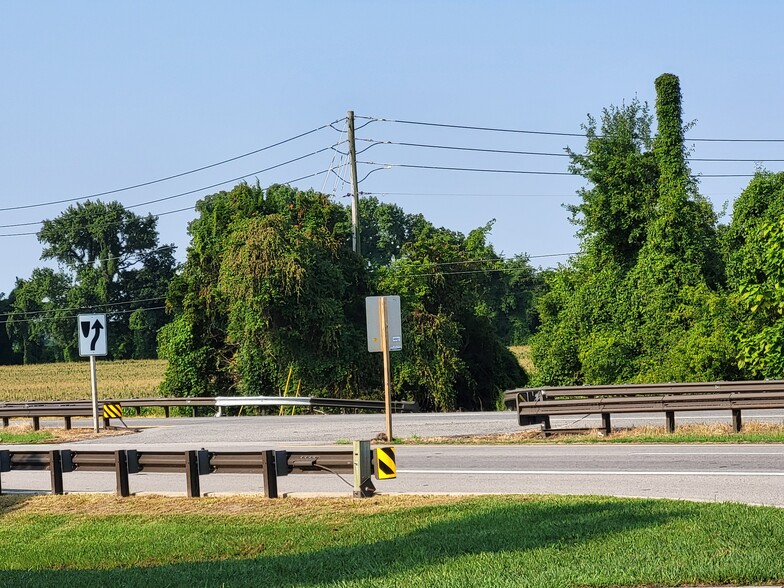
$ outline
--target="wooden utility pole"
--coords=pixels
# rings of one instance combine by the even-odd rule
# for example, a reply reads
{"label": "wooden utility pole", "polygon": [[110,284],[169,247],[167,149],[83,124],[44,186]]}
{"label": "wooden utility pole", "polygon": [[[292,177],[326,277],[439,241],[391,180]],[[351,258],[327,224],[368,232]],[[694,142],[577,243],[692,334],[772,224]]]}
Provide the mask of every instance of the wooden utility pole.
{"label": "wooden utility pole", "polygon": [[381,349],[383,358],[384,380],[385,413],[386,415],[386,434],[388,443],[392,443],[391,392],[391,368],[390,353],[388,337],[388,323],[387,302],[384,297],[379,297],[379,315],[380,335]]}
{"label": "wooden utility pole", "polygon": [[351,208],[352,216],[352,243],[354,252],[361,255],[360,238],[359,207],[359,195],[355,138],[354,125],[354,111],[347,111],[349,152],[351,172],[352,196],[352,204]]}

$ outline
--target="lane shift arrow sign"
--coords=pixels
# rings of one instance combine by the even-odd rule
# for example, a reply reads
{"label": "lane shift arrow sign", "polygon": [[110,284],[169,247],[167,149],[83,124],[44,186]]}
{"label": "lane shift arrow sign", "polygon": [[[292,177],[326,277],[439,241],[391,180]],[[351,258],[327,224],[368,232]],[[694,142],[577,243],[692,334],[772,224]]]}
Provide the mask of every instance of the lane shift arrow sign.
{"label": "lane shift arrow sign", "polygon": [[92,339],[90,345],[90,350],[95,351],[96,344],[100,338],[100,331],[104,328],[100,321],[96,319],[91,328],[96,332]]}
{"label": "lane shift arrow sign", "polygon": [[108,352],[107,338],[108,328],[108,324],[106,320],[106,315],[102,313],[97,314],[84,314],[78,316],[77,329],[80,356],[106,356]]}

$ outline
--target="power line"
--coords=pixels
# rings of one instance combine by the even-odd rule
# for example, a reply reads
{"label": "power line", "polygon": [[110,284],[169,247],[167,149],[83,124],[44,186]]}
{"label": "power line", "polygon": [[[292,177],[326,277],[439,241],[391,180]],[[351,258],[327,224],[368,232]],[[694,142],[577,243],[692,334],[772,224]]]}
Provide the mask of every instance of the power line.
{"label": "power line", "polygon": [[332,123],[321,126],[255,150],[211,164],[161,178],[119,188],[83,196],[40,203],[0,208],[0,212],[41,207],[72,202],[114,194],[171,180],[228,163],[268,150],[314,133],[329,127],[333,124],[342,119],[338,119]]}
{"label": "power line", "polygon": [[87,307],[78,307],[56,308],[32,311],[10,311],[3,314],[7,319],[15,315],[22,315],[27,316],[32,315],[49,314],[57,312],[88,311],[98,308],[107,308],[115,306],[119,306],[147,302],[153,302],[166,299],[165,295],[156,297],[117,302],[90,305]]}
{"label": "power line", "polygon": [[[454,171],[507,174],[543,175],[554,176],[569,176],[578,177],[578,175],[570,172],[520,170],[504,169],[477,168],[408,164],[371,162],[365,161],[359,161],[360,164],[378,166],[378,169],[407,168],[416,169]],[[692,177],[699,178],[733,178],[754,177],[756,174],[692,174]]]}
{"label": "power line", "polygon": [[[316,155],[332,149],[333,146],[320,149],[312,152],[263,169],[248,173],[225,181],[172,195],[147,201],[138,204],[123,206],[127,209],[132,209],[178,198],[211,189],[231,183],[246,179],[246,178],[273,170]],[[21,223],[13,225],[0,225],[0,228],[10,228],[16,226],[30,226],[38,224],[43,224],[44,220],[30,223]],[[36,235],[38,232],[27,232],[23,233],[0,234],[0,237],[17,236]],[[318,175],[327,172],[319,172],[290,181],[290,183]]]}
{"label": "power line", "polygon": [[[37,321],[51,321],[70,320],[78,318],[78,315],[67,315],[69,316],[55,317],[42,317],[27,319],[14,320],[13,323],[25,323]],[[157,306],[155,307],[143,307],[135,309],[131,309],[120,311],[109,311],[105,313],[114,316],[119,315],[130,314],[139,310],[148,311],[161,310],[165,310],[166,306]],[[0,325],[4,325],[11,321],[5,320],[0,321]]]}
{"label": "power line", "polygon": [[[364,120],[410,125],[445,128],[504,133],[568,137],[587,138],[584,133],[545,131],[538,131],[508,128],[453,124],[394,119],[390,119],[379,117],[358,116],[355,118],[366,119]],[[685,137],[685,141],[702,142],[733,142],[752,143],[756,142],[763,143],[784,143],[784,139],[778,139],[764,138],[760,139],[744,138],[713,138]],[[601,138],[601,135],[596,135],[596,138]]]}
{"label": "power line", "polygon": [[434,170],[473,172],[490,173],[515,174],[545,175],[564,176],[576,176],[569,172],[545,171],[534,171],[522,170],[500,169],[478,168],[443,166],[422,165],[416,164],[384,163],[363,161],[359,161],[360,164],[378,166],[379,169],[404,168]]}
{"label": "power line", "polygon": [[[572,157],[567,153],[527,151],[504,149],[481,148],[449,145],[374,140],[370,139],[357,139],[359,140],[373,143],[369,146],[358,153],[366,152],[369,148],[378,145],[393,145],[420,148],[424,148],[470,152],[535,156],[562,157]],[[696,162],[752,163],[763,162],[773,163],[784,162],[784,159],[764,158],[708,158],[686,157],[687,161]]]}

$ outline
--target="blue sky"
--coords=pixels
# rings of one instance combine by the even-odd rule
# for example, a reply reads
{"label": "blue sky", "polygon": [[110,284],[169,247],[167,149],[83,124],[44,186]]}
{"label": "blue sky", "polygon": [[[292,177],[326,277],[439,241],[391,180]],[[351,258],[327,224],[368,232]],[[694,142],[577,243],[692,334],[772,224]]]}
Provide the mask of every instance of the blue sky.
{"label": "blue sky", "polygon": [[[654,103],[653,79],[666,71],[680,76],[686,120],[696,120],[690,138],[784,139],[781,21],[784,4],[773,2],[643,1],[593,2],[183,2],[73,2],[5,3],[0,9],[0,204],[0,292],[10,293],[16,277],[26,277],[38,266],[41,247],[34,235],[36,222],[59,215],[69,204],[7,209],[81,197],[161,178],[224,160],[337,121],[334,126],[261,153],[177,179],[103,197],[120,201],[139,213],[160,214],[161,241],[178,245],[177,259],[184,259],[190,210],[197,199],[218,189],[198,189],[244,175],[264,186],[334,168],[338,175],[325,173],[293,185],[327,191],[347,205],[344,157],[329,150],[261,174],[252,173],[340,143],[347,110],[364,117],[551,132],[578,132],[588,113],[635,98]],[[496,218],[490,241],[506,256],[527,252],[535,265],[554,265],[566,257],[535,257],[576,251],[577,243],[563,203],[575,203],[581,178],[557,175],[480,173],[393,167],[369,174],[360,190],[424,215],[438,225],[465,232]],[[565,157],[477,153],[370,143],[401,142],[562,154],[567,145],[579,151],[584,144],[576,137],[483,132],[375,121],[358,130],[360,160],[380,163],[554,172],[566,171]],[[694,158],[784,159],[784,143],[694,142]],[[701,190],[719,208],[739,195],[749,178],[702,178]],[[752,174],[755,162],[694,162],[693,171],[705,174]],[[780,171],[784,163],[766,162],[765,168]],[[362,165],[360,177],[379,166]]]}

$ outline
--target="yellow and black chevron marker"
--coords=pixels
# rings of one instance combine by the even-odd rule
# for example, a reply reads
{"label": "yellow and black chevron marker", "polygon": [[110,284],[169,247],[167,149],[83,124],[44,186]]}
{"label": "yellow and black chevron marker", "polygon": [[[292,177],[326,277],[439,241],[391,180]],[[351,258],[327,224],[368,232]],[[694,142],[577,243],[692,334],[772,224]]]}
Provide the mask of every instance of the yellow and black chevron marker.
{"label": "yellow and black chevron marker", "polygon": [[387,479],[396,478],[395,447],[380,447],[376,449],[376,462],[377,464],[376,479]]}
{"label": "yellow and black chevron marker", "polygon": [[117,418],[122,419],[122,409],[121,404],[117,403],[112,404],[103,404],[103,417],[107,419],[110,418]]}

